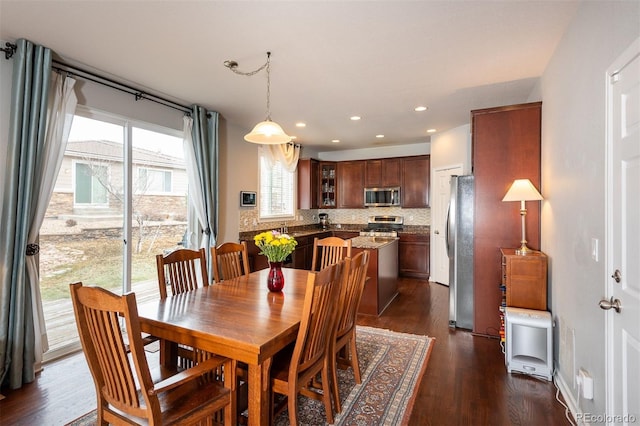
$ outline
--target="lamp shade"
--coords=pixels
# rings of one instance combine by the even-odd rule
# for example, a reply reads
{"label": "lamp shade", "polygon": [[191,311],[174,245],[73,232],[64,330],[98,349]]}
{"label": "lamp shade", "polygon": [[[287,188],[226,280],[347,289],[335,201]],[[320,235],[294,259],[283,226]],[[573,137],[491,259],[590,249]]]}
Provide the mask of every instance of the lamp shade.
{"label": "lamp shade", "polygon": [[255,125],[251,132],[244,136],[244,139],[249,142],[259,144],[281,144],[289,142],[292,140],[291,136],[287,135],[284,131],[281,126],[268,119]]}
{"label": "lamp shade", "polygon": [[525,201],[542,200],[544,199],[529,179],[516,179],[511,186],[502,200],[503,202],[512,201]]}

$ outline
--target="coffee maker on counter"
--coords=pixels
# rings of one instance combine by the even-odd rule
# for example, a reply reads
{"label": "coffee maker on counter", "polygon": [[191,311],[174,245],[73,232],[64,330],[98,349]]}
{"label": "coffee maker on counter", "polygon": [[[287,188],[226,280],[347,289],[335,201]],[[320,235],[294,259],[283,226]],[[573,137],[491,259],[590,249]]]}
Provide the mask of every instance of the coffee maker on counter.
{"label": "coffee maker on counter", "polygon": [[329,225],[328,213],[321,213],[317,216],[319,216],[319,223],[323,230],[324,230],[328,229]]}

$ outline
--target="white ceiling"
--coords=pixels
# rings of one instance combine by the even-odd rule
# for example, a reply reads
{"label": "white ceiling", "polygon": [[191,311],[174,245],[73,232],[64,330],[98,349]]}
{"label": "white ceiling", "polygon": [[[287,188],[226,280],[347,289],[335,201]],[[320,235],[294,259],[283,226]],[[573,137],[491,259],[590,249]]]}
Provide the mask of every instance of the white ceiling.
{"label": "white ceiling", "polygon": [[[224,60],[236,60],[240,71],[253,71],[266,61],[266,52],[271,50],[271,117],[299,142],[320,151],[429,142],[428,128],[441,132],[468,123],[470,110],[530,101],[529,96],[577,9],[576,1],[253,1],[72,1],[68,0],[16,1],[0,0],[0,38],[4,41],[25,38],[48,47],[68,61],[87,66],[185,104],[196,103],[220,112],[227,121],[248,129],[266,117],[266,72],[247,77],[235,74],[223,65]],[[427,112],[414,112],[417,105],[428,106]],[[355,114],[363,118],[355,123],[348,118]],[[298,121],[306,122],[306,128],[295,128]]]}

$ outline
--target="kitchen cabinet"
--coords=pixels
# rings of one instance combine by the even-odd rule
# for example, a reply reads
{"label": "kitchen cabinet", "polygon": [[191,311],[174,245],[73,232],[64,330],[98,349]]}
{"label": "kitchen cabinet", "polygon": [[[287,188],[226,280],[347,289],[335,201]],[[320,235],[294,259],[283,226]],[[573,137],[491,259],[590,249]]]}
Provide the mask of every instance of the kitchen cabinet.
{"label": "kitchen cabinet", "polygon": [[338,208],[364,208],[364,181],[366,162],[365,160],[359,160],[357,161],[347,161],[339,162],[337,167],[338,201]]}
{"label": "kitchen cabinet", "polygon": [[[472,135],[472,165],[475,184],[474,199],[474,273],[474,318],[473,331],[478,334],[497,336],[501,325],[495,309],[501,304],[502,296],[498,285],[501,281],[501,254],[499,248],[504,247],[518,247],[521,236],[521,217],[519,213],[520,203],[501,201],[514,179],[527,178],[539,189],[541,181],[541,102],[471,111]],[[527,240],[530,248],[540,250],[540,203],[528,202],[526,220]]]}
{"label": "kitchen cabinet", "polygon": [[269,266],[266,256],[260,254],[260,249],[256,245],[252,239],[246,240],[249,263],[250,269],[251,272],[268,268]]}
{"label": "kitchen cabinet", "polygon": [[404,208],[425,208],[429,207],[429,193],[430,171],[430,156],[426,155],[424,156],[406,157],[402,158],[401,177],[401,206]]}
{"label": "kitchen cabinet", "polygon": [[359,231],[344,231],[334,230],[332,233],[333,236],[341,238],[347,240],[345,239],[350,239],[359,236]]}
{"label": "kitchen cabinet", "polygon": [[386,159],[366,160],[365,188],[366,187],[370,188],[375,187],[396,187],[401,185],[401,158],[390,158]]}
{"label": "kitchen cabinet", "polygon": [[336,208],[337,180],[337,163],[333,162],[319,162],[319,175],[320,187],[319,191],[320,195],[319,204],[319,208]]}
{"label": "kitchen cabinet", "polygon": [[399,233],[399,244],[398,248],[399,268],[399,272],[400,276],[422,279],[429,279],[429,274],[430,238],[429,234],[413,234]]}
{"label": "kitchen cabinet", "polygon": [[505,297],[506,306],[546,311],[547,307],[547,256],[543,253],[539,251],[533,251],[529,254],[525,255],[516,255],[516,249],[510,248],[501,248],[501,281]]}
{"label": "kitchen cabinet", "polygon": [[313,244],[316,237],[320,239],[331,236],[331,231],[326,231],[324,232],[320,231],[318,233],[306,236],[296,237],[297,245],[295,250],[292,255],[292,267],[296,269],[302,269],[311,270],[313,255]]}
{"label": "kitchen cabinet", "polygon": [[367,278],[358,310],[358,314],[376,315],[380,315],[391,303],[398,294],[397,284],[398,272],[398,240],[392,240],[375,248],[353,246],[352,251],[352,257],[365,250],[369,250],[370,256],[367,272]]}
{"label": "kitchen cabinet", "polygon": [[319,208],[319,198],[318,193],[320,186],[318,178],[319,170],[319,161],[312,159],[300,159],[297,166],[298,178],[298,209],[315,209]]}

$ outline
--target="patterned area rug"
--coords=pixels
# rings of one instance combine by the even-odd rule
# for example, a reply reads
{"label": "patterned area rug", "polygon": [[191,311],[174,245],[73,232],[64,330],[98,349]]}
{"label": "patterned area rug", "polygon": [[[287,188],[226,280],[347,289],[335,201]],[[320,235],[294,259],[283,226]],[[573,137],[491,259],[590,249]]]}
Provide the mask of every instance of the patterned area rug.
{"label": "patterned area rug", "polygon": [[[338,378],[343,411],[335,416],[335,425],[407,425],[413,405],[417,389],[425,369],[434,342],[433,338],[368,327],[357,326],[357,343],[359,359],[363,379],[361,385],[356,385],[351,369],[338,370]],[[298,420],[301,425],[319,425],[326,424],[323,403],[299,396],[298,405]],[[84,426],[97,424],[95,410],[68,424],[68,426]],[[284,426],[289,424],[287,410],[276,418],[276,426]]]}

